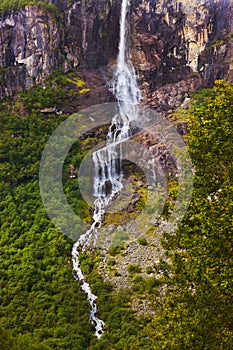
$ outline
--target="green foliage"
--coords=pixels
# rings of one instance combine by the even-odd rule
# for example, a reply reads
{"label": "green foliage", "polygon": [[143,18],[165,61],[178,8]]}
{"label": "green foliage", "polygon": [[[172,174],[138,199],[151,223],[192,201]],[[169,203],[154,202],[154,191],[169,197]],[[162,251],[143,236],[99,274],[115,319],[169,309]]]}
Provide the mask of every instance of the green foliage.
{"label": "green foliage", "polygon": [[109,252],[110,255],[115,256],[115,255],[120,253],[124,248],[125,243],[128,239],[128,233],[124,231],[117,231],[113,234],[112,241],[112,242],[108,252]]}
{"label": "green foliage", "polygon": [[[36,349],[40,350],[61,349],[87,349],[95,328],[90,324],[88,315],[89,307],[86,297],[80,290],[72,275],[72,270],[70,262],[70,253],[73,243],[54,227],[46,214],[40,197],[38,175],[41,154],[46,142],[53,131],[66,117],[54,114],[47,116],[39,112],[41,108],[59,104],[61,100],[61,93],[50,88],[43,89],[37,85],[35,89],[21,94],[13,105],[6,101],[1,105],[0,114],[0,128],[1,132],[0,151],[0,210],[1,214],[0,259],[1,264],[0,283],[0,303],[1,349]],[[64,185],[66,191],[72,180],[65,176]],[[72,198],[74,208],[80,200],[80,196],[76,192],[76,201]]]}
{"label": "green foliage", "polygon": [[[26,92],[15,98],[14,104],[6,100],[0,107],[0,128],[1,132],[0,151],[1,170],[0,175],[0,203],[1,221],[0,254],[1,269],[0,278],[0,324],[2,328],[0,334],[0,349],[25,350],[56,350],[107,349],[111,348],[123,349],[124,343],[128,346],[139,330],[139,322],[135,320],[130,305],[131,291],[125,291],[113,292],[110,284],[103,282],[97,271],[97,266],[93,258],[84,253],[80,255],[81,266],[98,298],[98,306],[101,317],[106,323],[106,332],[99,342],[94,335],[94,327],[89,320],[89,304],[85,296],[73,278],[70,257],[72,242],[54,227],[45,212],[39,193],[38,173],[41,155],[46,142],[53,131],[67,116],[52,113],[48,115],[40,112],[42,108],[59,106],[67,96],[66,92],[49,86],[44,89],[38,85],[33,90]],[[70,151],[65,161],[63,179],[64,191],[73,209],[80,213],[88,220],[91,216],[79,192],[77,179],[70,179],[68,168],[70,163],[78,167],[86,152],[77,141]],[[113,236],[113,249],[122,249],[128,237],[128,233],[120,231]],[[113,260],[110,265],[114,264]]]}
{"label": "green foliage", "polygon": [[87,85],[87,84],[81,77],[80,75],[76,76],[71,72],[65,75],[58,72],[56,73],[54,77],[54,81],[58,83],[59,85],[64,86],[68,84],[71,84],[71,86],[75,87],[75,91],[81,95],[90,92],[91,89],[85,85]]}
{"label": "green foliage", "polygon": [[29,335],[21,335],[15,336],[8,331],[2,328],[0,328],[0,341],[1,339],[0,345],[0,349],[3,350],[29,350],[27,349],[34,350],[51,350],[51,347],[44,346],[44,345],[34,341],[33,342]]}
{"label": "green foliage", "polygon": [[61,72],[57,72],[57,74],[55,74],[55,81],[59,83],[60,84],[64,85],[68,83],[75,85],[78,88],[83,88],[86,84],[84,80],[79,77],[73,77],[73,73],[72,72],[65,75],[60,73]]}
{"label": "green foliage", "polygon": [[153,267],[151,266],[147,266],[146,269],[146,273],[149,274],[153,273],[154,271]]}
{"label": "green foliage", "polygon": [[58,105],[61,105],[65,98],[65,90],[57,86],[56,87],[55,89],[53,85],[48,85],[45,87],[40,86],[42,85],[37,85],[32,89],[21,93],[21,97],[26,108],[29,113],[32,113],[44,108],[55,107]]}
{"label": "green foliage", "polygon": [[79,94],[83,94],[91,91],[90,90],[89,88],[88,88],[84,88],[80,90],[79,89]]}
{"label": "green foliage", "polygon": [[27,5],[36,5],[46,10],[56,16],[58,15],[58,10],[57,6],[51,3],[50,3],[46,0],[4,0],[0,0],[0,12],[4,12],[12,10],[16,10]]}
{"label": "green foliage", "polygon": [[147,244],[147,241],[145,237],[139,237],[138,240],[138,242],[140,245],[147,246],[148,242]]}
{"label": "green foliage", "polygon": [[[136,276],[142,271],[138,265],[129,265],[128,270],[131,274],[132,288],[115,291],[109,282],[104,282],[98,272],[98,262],[102,257],[95,258],[85,253],[80,254],[81,266],[93,291],[98,297],[97,303],[100,316],[105,322],[105,332],[99,341],[93,336],[94,328],[88,320],[89,304],[73,278],[70,257],[72,242],[53,227],[45,212],[39,195],[38,174],[41,153],[50,134],[66,117],[53,113],[46,115],[40,112],[42,108],[59,106],[66,97],[65,91],[49,87],[43,89],[38,86],[17,98],[13,106],[8,101],[0,106],[0,202],[1,224],[0,249],[1,272],[0,277],[0,350],[28,350],[80,350],[139,349],[184,350],[227,350],[233,348],[233,313],[232,308],[233,282],[233,234],[232,230],[233,206],[233,165],[232,161],[233,135],[232,121],[233,109],[233,85],[219,80],[213,90],[206,90],[195,96],[195,102],[188,112],[190,133],[188,137],[188,147],[195,169],[195,181],[192,203],[176,235],[164,234],[163,245],[169,259],[146,269],[147,274],[160,272],[161,278]],[[90,219],[89,209],[84,203],[79,192],[77,179],[70,179],[68,168],[71,163],[78,167],[86,151],[78,141],[70,151],[65,162],[63,178],[64,190],[73,210],[80,211],[86,220]],[[146,297],[156,316],[135,317],[131,308],[132,300],[142,301]],[[113,235],[111,248],[113,255],[121,252],[129,238],[127,232],[118,231]],[[169,197],[171,201],[177,198],[177,182],[169,181]],[[107,265],[114,271],[115,259],[109,259]]]}
{"label": "green foliage", "polygon": [[138,265],[134,264],[129,264],[127,268],[129,273],[140,273],[141,271],[141,269]]}
{"label": "green foliage", "polygon": [[167,296],[162,301],[162,306],[154,323],[157,332],[154,338],[154,344],[161,349],[201,349],[206,350],[229,349],[233,348],[233,314],[232,309],[233,283],[233,224],[233,188],[232,184],[233,166],[232,158],[233,136],[232,119],[233,111],[233,85],[222,81],[217,81],[213,90],[203,98],[203,92],[196,100],[189,112],[190,118],[190,134],[188,138],[189,151],[195,168],[195,184],[192,203],[176,235],[165,235],[164,245],[171,263],[161,265],[161,270],[164,274],[167,287]]}
{"label": "green foliage", "polygon": [[107,264],[109,267],[115,266],[116,262],[115,259],[108,259]]}

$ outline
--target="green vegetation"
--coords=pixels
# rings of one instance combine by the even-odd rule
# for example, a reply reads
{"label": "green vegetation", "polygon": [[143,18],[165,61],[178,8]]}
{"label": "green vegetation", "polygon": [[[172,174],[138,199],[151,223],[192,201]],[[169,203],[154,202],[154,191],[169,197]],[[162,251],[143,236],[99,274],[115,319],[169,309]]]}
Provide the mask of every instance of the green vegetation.
{"label": "green vegetation", "polygon": [[115,259],[108,259],[107,264],[109,267],[115,266],[116,262]]}
{"label": "green vegetation", "polygon": [[[213,89],[203,91],[194,97],[195,102],[187,112],[190,133],[187,139],[189,150],[195,169],[195,181],[192,202],[176,235],[164,234],[163,243],[169,262],[163,261],[146,269],[147,274],[160,273],[160,279],[149,275],[146,279],[137,274],[142,270],[136,265],[129,265],[128,269],[131,274],[132,288],[114,291],[110,283],[104,282],[98,272],[98,262],[103,257],[82,253],[80,259],[82,268],[98,299],[99,314],[106,324],[106,331],[99,341],[93,334],[95,327],[88,321],[89,304],[73,278],[70,257],[72,242],[56,229],[46,215],[39,193],[38,172],[42,150],[51,133],[67,117],[56,113],[44,114],[39,111],[44,108],[61,106],[67,98],[67,92],[61,87],[49,86],[45,89],[38,87],[15,98],[14,103],[4,100],[0,106],[0,126],[1,134],[0,149],[1,225],[0,248],[1,269],[0,280],[0,350],[7,350],[80,350],[86,349],[93,350],[147,350],[151,349],[172,350],[227,350],[233,348],[233,312],[232,307],[233,285],[233,234],[232,230],[233,206],[233,164],[232,160],[233,138],[232,118],[233,112],[233,85],[219,80]],[[73,146],[67,157],[64,169],[64,190],[73,209],[81,212],[86,221],[90,219],[90,213],[79,192],[77,179],[69,179],[68,172],[70,163],[78,166],[86,150],[79,141]],[[134,298],[141,302],[146,298],[156,316],[135,317],[131,307]],[[126,231],[117,231],[113,236],[112,255],[122,252],[129,237]],[[169,187],[169,198],[176,199],[176,183],[171,181]],[[111,258],[107,261],[108,269],[114,269],[115,260]]]}
{"label": "green vegetation", "polygon": [[[233,84],[218,81],[208,97],[195,96],[195,103],[188,112],[190,131],[188,142],[189,151],[195,167],[195,184],[192,202],[188,211],[176,235],[165,235],[163,243],[170,262],[163,261],[157,266],[153,266],[153,270],[161,273],[161,279],[135,277],[132,292],[133,298],[147,297],[156,311],[156,316],[153,320],[149,319],[140,320],[140,330],[137,335],[132,337],[128,345],[129,333],[125,339],[125,349],[178,349],[227,350],[233,348],[233,312],[232,307],[233,285],[233,221],[233,188],[232,184],[233,170],[232,154],[233,138],[232,118],[233,112]],[[112,343],[115,349],[121,349],[119,345],[112,342],[115,333],[113,329],[111,334],[106,333],[101,339],[99,345],[108,337],[108,346],[103,344],[103,348],[110,349]],[[166,286],[166,293],[161,293],[161,286]],[[102,348],[98,346],[93,349]]]}
{"label": "green vegetation", "polygon": [[210,46],[210,48],[214,48],[219,46],[222,45],[227,44],[228,42],[233,40],[233,33],[228,33],[223,39],[214,41]]}
{"label": "green vegetation", "polygon": [[71,84],[74,88],[77,93],[82,95],[83,94],[90,92],[92,90],[88,87],[86,87],[87,85],[87,83],[83,80],[81,76],[75,76],[73,72],[71,72],[65,75],[62,75],[58,70],[57,74],[54,75],[53,80],[60,85],[63,86],[68,85],[66,84]]}
{"label": "green vegetation", "polygon": [[210,97],[206,96],[204,100],[196,99],[196,103],[191,108],[188,113],[190,117],[190,134],[188,140],[189,150],[195,169],[195,186],[191,206],[175,236],[165,235],[164,246],[168,253],[170,264],[163,263],[162,270],[166,277],[167,290],[168,296],[163,299],[161,312],[153,324],[157,331],[153,341],[159,349],[229,349],[233,347],[233,315],[232,310],[233,282],[233,234],[232,230],[233,206],[233,188],[232,184],[233,166],[232,158],[233,136],[232,120],[233,110],[233,84],[217,81]]}
{"label": "green vegetation", "polygon": [[153,267],[151,266],[147,266],[146,269],[146,273],[149,274],[153,273],[154,271]]}
{"label": "green vegetation", "polygon": [[[79,289],[73,278],[70,262],[70,254],[72,242],[55,229],[46,215],[39,192],[38,173],[41,154],[46,142],[53,131],[66,117],[54,114],[45,115],[39,112],[41,108],[59,105],[66,97],[65,90],[37,87],[35,89],[21,94],[13,105],[6,101],[1,105],[0,118],[1,142],[0,160],[1,214],[1,231],[0,244],[1,256],[0,301],[1,349],[67,349],[82,349],[87,348],[93,333],[93,327],[90,323],[88,315],[89,306],[85,296]],[[71,203],[75,206],[80,199],[78,193],[72,193]],[[67,176],[64,180],[64,189],[68,187],[71,181]]]}
{"label": "green vegetation", "polygon": [[140,245],[147,246],[148,242],[147,244],[147,241],[145,237],[139,237],[138,240],[138,242]]}
{"label": "green vegetation", "polygon": [[84,88],[80,90],[79,89],[79,94],[84,94],[91,91],[90,90],[89,88]]}
{"label": "green vegetation", "polygon": [[[89,303],[73,277],[70,256],[73,242],[67,238],[53,226],[45,212],[39,191],[38,174],[41,155],[44,147],[49,137],[56,127],[64,120],[67,116],[54,113],[40,113],[41,109],[55,107],[59,109],[69,97],[66,90],[52,83],[45,88],[38,86],[31,90],[18,95],[12,103],[9,99],[0,104],[0,128],[1,132],[0,153],[0,172],[1,202],[0,206],[1,218],[0,253],[1,266],[0,283],[0,350],[8,350],[50,350],[55,349],[59,350],[86,349],[97,346],[97,340],[94,334],[94,327],[89,320]],[[112,327],[117,330],[116,341],[120,344],[117,348],[122,348],[121,334],[126,338],[128,333],[136,335],[137,329],[129,303],[130,293],[126,291],[121,291],[117,294],[112,292],[110,284],[102,282],[92,258],[83,253],[81,257],[82,269],[89,277],[94,292],[98,295],[101,315],[106,322],[107,332],[111,332]],[[88,220],[90,216],[88,207],[82,199],[79,192],[77,179],[70,179],[68,175],[70,163],[78,166],[86,152],[78,141],[72,148],[65,161],[63,183],[65,192],[72,208]],[[113,237],[114,246],[119,247],[128,237],[127,233],[119,232]],[[131,323],[125,327],[126,322]]]}
{"label": "green vegetation", "polygon": [[117,255],[118,254],[124,249],[125,243],[128,239],[128,233],[123,231],[116,231],[113,235],[112,239],[112,243],[109,249],[109,254],[113,256]]}
{"label": "green vegetation", "polygon": [[79,89],[80,88],[86,85],[85,84],[85,83],[82,79],[78,78],[72,78],[74,79],[67,78],[67,82],[69,82],[76,85]]}
{"label": "green vegetation", "polygon": [[1,328],[0,329],[0,337],[1,341],[0,348],[2,350],[29,350],[27,349],[36,350],[46,350],[50,349],[48,347],[38,343],[32,342],[30,338],[26,335],[20,335],[14,336],[8,331]]}
{"label": "green vegetation", "polygon": [[141,271],[141,269],[138,265],[134,264],[129,264],[127,268],[129,273],[140,273]]}
{"label": "green vegetation", "polygon": [[72,75],[75,75],[71,72],[65,75],[61,75],[59,71],[56,75],[55,73],[55,81],[63,85],[67,84],[68,83],[74,84],[77,88],[81,88],[85,86],[86,84],[84,80],[79,77],[75,77]]}
{"label": "green vegetation", "polygon": [[58,10],[57,6],[51,3],[50,3],[46,0],[4,0],[0,0],[0,12],[3,12],[12,10],[16,10],[27,5],[36,5],[46,10],[56,16],[58,15]]}

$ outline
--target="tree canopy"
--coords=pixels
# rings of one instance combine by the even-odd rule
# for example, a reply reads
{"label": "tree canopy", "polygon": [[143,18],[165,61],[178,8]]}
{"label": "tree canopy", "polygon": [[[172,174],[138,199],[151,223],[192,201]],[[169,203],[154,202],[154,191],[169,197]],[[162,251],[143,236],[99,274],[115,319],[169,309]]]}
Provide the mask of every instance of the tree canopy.
{"label": "tree canopy", "polygon": [[[80,290],[72,275],[70,255],[73,242],[64,236],[52,224],[46,214],[39,194],[38,171],[42,150],[50,134],[66,117],[55,113],[47,115],[40,112],[41,108],[61,103],[67,92],[57,89],[37,87],[20,95],[14,102],[9,100],[1,102],[0,115],[1,143],[0,148],[1,225],[0,248],[1,255],[0,286],[0,349],[24,350],[28,349],[43,350],[102,349],[133,350],[137,349],[196,350],[229,350],[233,348],[233,234],[232,230],[233,206],[233,164],[232,160],[233,138],[232,118],[233,114],[233,84],[218,80],[213,89],[202,91],[193,97],[193,103],[190,109],[184,112],[189,121],[189,132],[187,144],[194,167],[195,174],[193,196],[190,206],[175,235],[164,234],[163,245],[167,258],[152,268],[161,273],[160,280],[151,277],[143,279],[137,266],[129,266],[133,281],[131,289],[114,291],[109,283],[104,282],[98,272],[98,256],[81,255],[81,264],[94,293],[98,294],[98,307],[101,317],[106,323],[106,331],[99,341],[94,335],[94,327],[90,324],[88,315],[89,307],[86,297]],[[64,168],[64,189],[71,206],[76,210],[81,210],[87,219],[90,214],[78,191],[77,179],[70,179],[67,175],[67,166],[72,162],[78,163],[86,151],[78,142],[72,149]],[[155,316],[136,317],[131,309],[132,300],[137,297],[141,301],[145,295],[153,305]],[[109,263],[109,268],[114,267],[114,256]]]}

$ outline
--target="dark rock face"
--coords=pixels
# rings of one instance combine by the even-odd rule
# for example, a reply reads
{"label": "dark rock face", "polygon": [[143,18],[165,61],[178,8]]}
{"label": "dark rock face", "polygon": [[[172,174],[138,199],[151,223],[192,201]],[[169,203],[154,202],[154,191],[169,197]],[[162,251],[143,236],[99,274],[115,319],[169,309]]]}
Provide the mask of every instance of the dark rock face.
{"label": "dark rock face", "polygon": [[11,96],[17,92],[22,90],[25,88],[25,84],[27,76],[26,69],[24,66],[19,66],[13,67],[15,66],[11,66],[4,68],[3,67],[2,71],[0,67],[0,98]]}
{"label": "dark rock face", "polygon": [[135,0],[132,12],[132,17],[134,29],[132,38],[133,44],[132,50],[136,65],[140,74],[142,84],[149,92],[168,83],[175,83],[190,76],[195,74],[201,78],[204,84],[208,86],[212,84],[214,80],[227,77],[231,80],[233,79],[233,70],[231,65],[233,50],[232,32],[233,26],[232,12],[233,8],[233,4],[231,0],[188,0],[172,1],[168,0],[155,1],[157,0],[145,1]]}
{"label": "dark rock face", "polygon": [[109,59],[117,54],[118,42],[118,37],[119,27],[118,22],[120,10],[120,5],[118,0],[89,0],[87,1],[73,1],[73,3],[67,10],[67,14],[65,17],[65,35],[68,52],[79,58],[81,65],[86,65],[90,68],[96,68],[107,64]]}
{"label": "dark rock face", "polygon": [[[0,15],[0,28],[1,32],[0,41],[0,97],[9,96],[22,89],[30,87],[35,83],[43,83],[48,75],[58,68],[64,72],[78,68],[95,69],[108,64],[116,58],[118,44],[119,26],[120,0],[53,0],[49,1],[58,6],[58,14],[35,6],[26,6],[17,11],[11,11]],[[211,85],[215,79],[226,77],[231,80],[233,76],[233,68],[231,64],[231,58],[233,54],[232,34],[233,30],[232,9],[232,0],[182,0],[178,1],[164,0],[134,0],[131,5],[132,47],[132,55],[134,63],[140,77],[140,84],[145,96],[153,94],[154,90],[162,87],[167,84],[176,84],[181,81],[189,79],[193,74],[199,77],[202,85]]]}
{"label": "dark rock face", "polygon": [[9,96],[18,91],[30,87],[35,83],[42,83],[49,74],[59,68],[64,72],[66,72],[79,66],[81,67],[96,68],[102,65],[106,65],[110,57],[116,56],[118,43],[118,32],[119,5],[118,0],[109,1],[103,0],[90,0],[86,1],[74,1],[68,6],[68,1],[58,2],[60,11],[58,15],[37,6],[26,6],[17,11],[6,12],[0,15],[0,28],[1,32],[0,41],[0,74],[1,78],[0,97]]}
{"label": "dark rock face", "polygon": [[166,114],[171,112],[181,106],[184,101],[188,100],[190,92],[197,92],[203,86],[203,82],[200,78],[196,77],[190,77],[180,81],[176,83],[171,84],[167,84],[159,88],[152,92],[153,93],[148,94],[147,101],[149,103],[150,107],[154,109],[161,114]]}
{"label": "dark rock face", "polygon": [[26,6],[25,8],[18,11],[3,14],[0,23],[1,34],[0,41],[0,48],[1,54],[0,63],[0,67],[11,67],[7,70],[2,72],[2,77],[3,83],[1,87],[1,95],[9,96],[15,91],[32,85],[34,81],[40,83],[47,74],[59,67],[62,63],[60,48],[61,38],[61,33],[59,33],[57,24],[52,15],[45,11],[40,9],[36,6]]}

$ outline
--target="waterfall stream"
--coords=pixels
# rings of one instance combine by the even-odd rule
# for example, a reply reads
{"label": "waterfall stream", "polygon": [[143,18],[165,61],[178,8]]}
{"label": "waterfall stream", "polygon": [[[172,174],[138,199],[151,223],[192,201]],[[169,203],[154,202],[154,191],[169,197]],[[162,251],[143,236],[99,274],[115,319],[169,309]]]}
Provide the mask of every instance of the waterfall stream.
{"label": "waterfall stream", "polygon": [[98,236],[98,231],[101,225],[102,219],[105,213],[105,209],[117,193],[123,188],[122,181],[123,174],[121,164],[121,143],[129,138],[130,134],[130,122],[137,117],[137,110],[141,96],[137,83],[135,71],[130,59],[129,46],[129,24],[127,18],[129,11],[130,4],[129,0],[122,0],[120,22],[120,34],[119,49],[116,70],[112,81],[111,90],[117,99],[119,107],[119,111],[113,118],[107,136],[106,146],[103,148],[93,153],[92,159],[94,164],[95,178],[94,176],[93,194],[95,199],[94,204],[94,208],[93,223],[88,231],[80,236],[78,240],[74,245],[72,251],[72,256],[74,276],[81,286],[81,288],[86,294],[91,307],[90,314],[90,319],[95,327],[95,335],[99,338],[104,331],[104,322],[96,316],[97,312],[96,299],[98,298],[91,292],[90,285],[84,280],[84,276],[80,267],[79,256],[79,252],[86,249],[92,239],[96,240]]}

